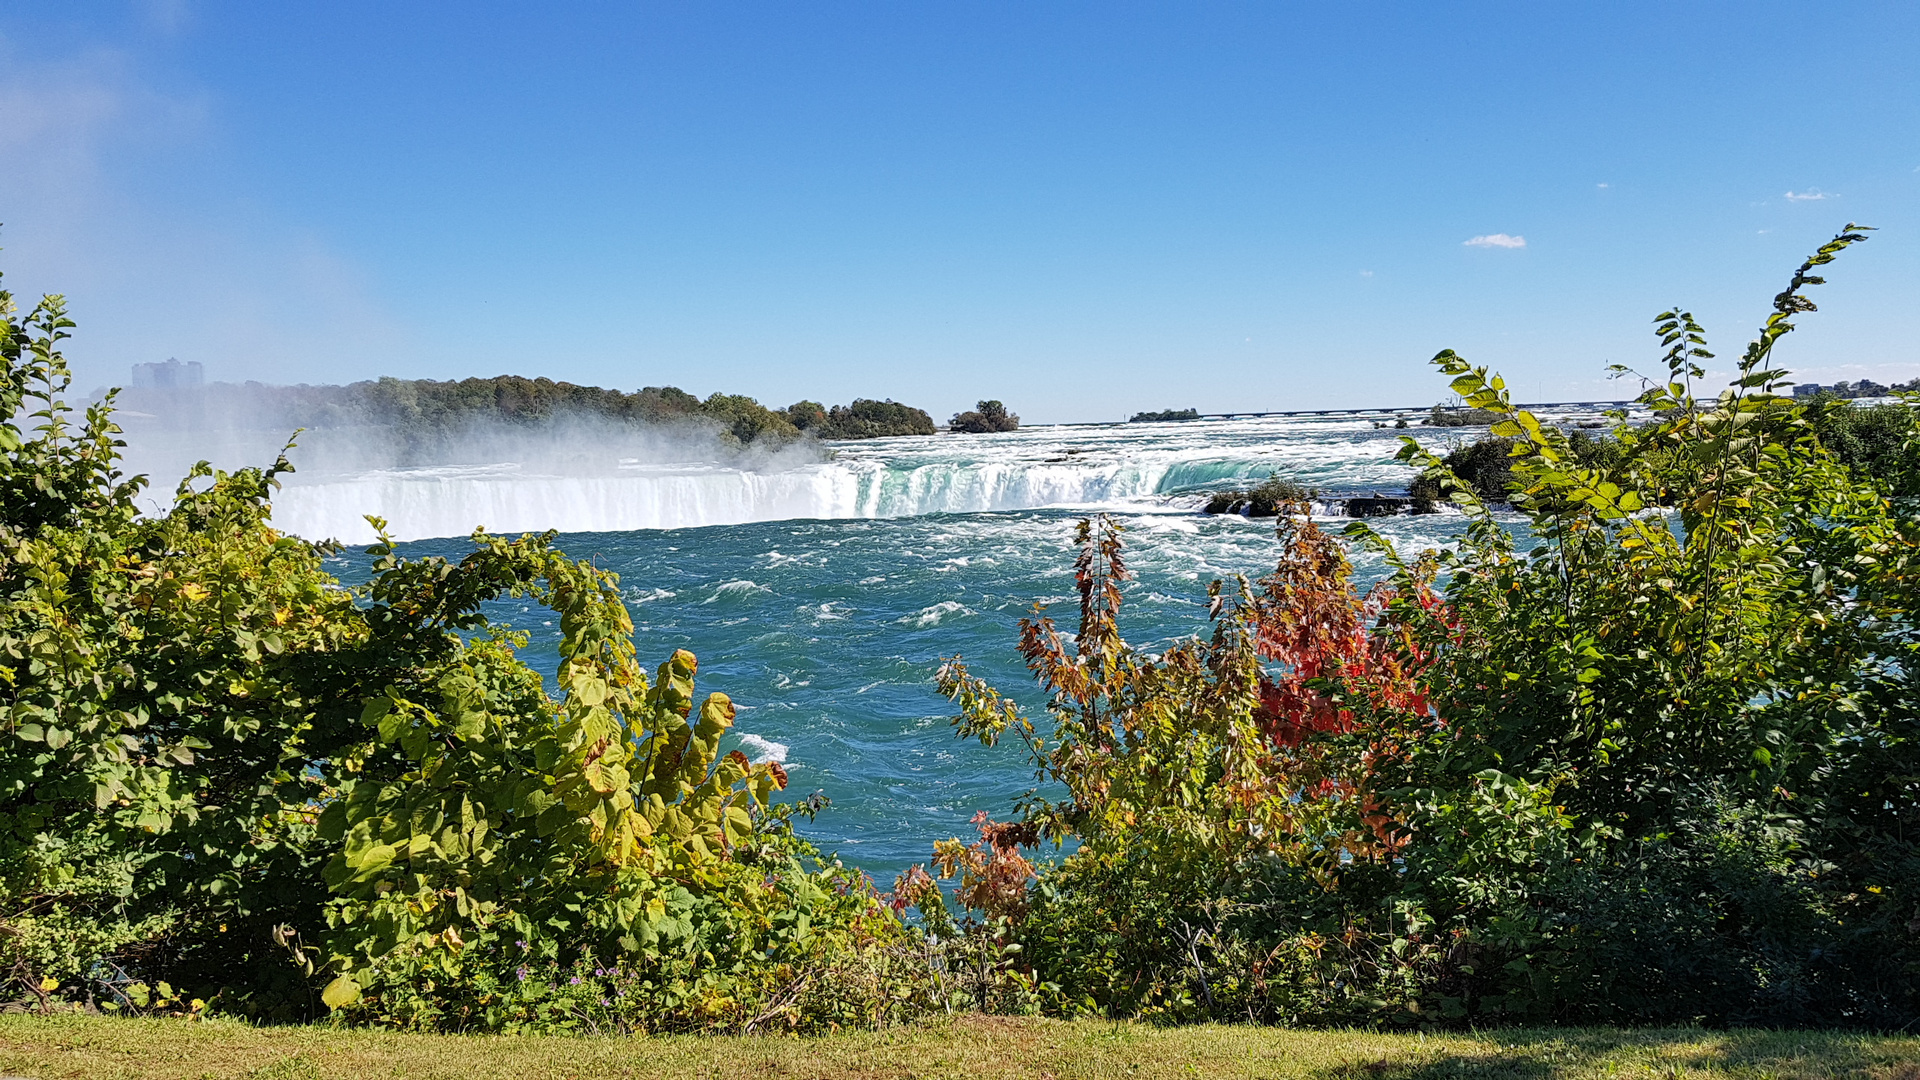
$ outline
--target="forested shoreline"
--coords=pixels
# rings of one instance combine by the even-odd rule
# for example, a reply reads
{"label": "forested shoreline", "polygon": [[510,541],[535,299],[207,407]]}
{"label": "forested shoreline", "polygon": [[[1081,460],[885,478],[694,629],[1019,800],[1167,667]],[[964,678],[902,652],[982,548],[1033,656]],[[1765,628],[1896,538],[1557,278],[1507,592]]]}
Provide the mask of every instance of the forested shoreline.
{"label": "forested shoreline", "polygon": [[[475,536],[463,558],[412,558],[382,541],[365,585],[343,585],[325,561],[339,549],[278,533],[270,509],[286,464],[186,476],[164,514],[138,510],[145,479],[121,474],[114,394],[76,414],[62,343],[74,326],[57,296],[23,314],[0,292],[0,703],[0,976],[22,1008],[357,1024],[438,1031],[829,1031],[963,1012],[1399,1028],[1594,1023],[1903,1028],[1920,1022],[1920,429],[1908,404],[1874,410],[1794,397],[1773,348],[1808,311],[1821,267],[1867,236],[1851,226],[1797,268],[1724,391],[1703,390],[1706,332],[1679,308],[1655,320],[1662,358],[1639,399],[1652,421],[1567,434],[1515,407],[1500,377],[1445,350],[1433,362],[1497,440],[1456,458],[1406,438],[1399,457],[1463,514],[1459,540],[1442,551],[1404,552],[1361,522],[1332,537],[1284,482],[1259,489],[1278,515],[1279,562],[1271,574],[1207,586],[1208,630],[1184,641],[1130,644],[1125,529],[1097,515],[1078,526],[1073,627],[1035,613],[1011,643],[1036,677],[1044,706],[1025,710],[953,657],[931,678],[956,704],[959,737],[1023,750],[1037,786],[885,889],[802,840],[794,821],[832,808],[784,798],[786,769],[720,750],[737,708],[725,692],[696,696],[697,658],[681,649],[646,667],[618,576],[558,551],[553,535]],[[291,407],[357,425],[378,414],[433,430],[488,411],[535,420],[564,409],[720,424],[744,445],[774,436],[752,400],[595,391],[536,380],[472,380],[299,397]],[[488,622],[481,606],[510,596],[551,610],[561,635],[551,681],[518,656],[526,636]],[[809,425],[919,423],[918,417],[846,410],[801,403]],[[1392,568],[1378,588],[1354,584],[1356,549]],[[996,401],[959,420],[1004,431],[1019,422]]]}
{"label": "forested shoreline", "polygon": [[713,434],[735,446],[778,446],[805,437],[840,440],[935,434],[935,425],[926,411],[888,400],[855,399],[850,405],[825,406],[805,400],[784,409],[769,409],[749,396],[715,393],[703,399],[673,386],[650,386],[631,392],[541,378],[502,376],[443,381],[386,377],[344,385],[284,385],[216,383],[188,388],[121,389],[116,400],[122,410],[176,426],[218,428],[240,425],[279,432],[375,428],[423,454],[478,427],[526,431],[565,422],[596,422],[638,429],[699,431]]}

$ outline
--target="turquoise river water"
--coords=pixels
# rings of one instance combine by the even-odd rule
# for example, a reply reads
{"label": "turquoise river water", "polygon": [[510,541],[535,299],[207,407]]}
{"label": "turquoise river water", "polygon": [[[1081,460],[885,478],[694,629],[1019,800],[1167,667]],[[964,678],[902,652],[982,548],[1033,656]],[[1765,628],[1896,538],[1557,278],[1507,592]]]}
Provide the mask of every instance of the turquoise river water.
{"label": "turquoise river water", "polygon": [[[697,463],[620,467],[585,476],[530,474],[509,462],[480,468],[393,470],[288,487],[275,514],[292,532],[366,542],[359,513],[383,512],[411,555],[461,555],[475,525],[506,532],[555,526],[563,550],[618,572],[648,665],[683,647],[699,656],[701,691],[725,690],[740,708],[729,742],[755,759],[778,758],[790,769],[790,796],[822,791],[832,804],[803,830],[826,852],[867,870],[883,887],[941,838],[970,835],[969,820],[980,809],[1002,817],[1035,781],[1015,746],[990,749],[957,740],[931,678],[942,657],[959,655],[1031,707],[1039,698],[1014,650],[1017,621],[1037,604],[1070,623],[1073,523],[1091,511],[1111,513],[1124,523],[1133,570],[1123,626],[1135,644],[1169,641],[1204,628],[1206,584],[1215,577],[1268,572],[1277,554],[1271,522],[1200,514],[1203,492],[1277,473],[1321,489],[1332,508],[1340,495],[1402,492],[1412,472],[1393,460],[1402,432],[1376,427],[1378,416],[1031,428],[1008,434],[883,440],[837,446],[832,460],[761,472]],[[1376,519],[1375,526],[1409,551],[1446,543],[1462,519],[1444,514]],[[489,613],[532,634],[528,660],[551,671],[555,633],[548,612],[513,602]],[[1484,432],[1415,430],[1431,442],[1450,442]],[[350,551],[338,569],[355,578],[366,560]],[[1378,561],[1360,558],[1363,579],[1379,575]]]}

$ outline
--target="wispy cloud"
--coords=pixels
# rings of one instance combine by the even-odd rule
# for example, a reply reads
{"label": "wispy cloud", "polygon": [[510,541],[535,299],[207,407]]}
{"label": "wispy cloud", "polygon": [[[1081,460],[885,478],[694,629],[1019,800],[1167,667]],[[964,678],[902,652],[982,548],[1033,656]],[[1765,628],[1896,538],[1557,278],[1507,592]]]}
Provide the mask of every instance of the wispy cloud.
{"label": "wispy cloud", "polygon": [[1374,271],[1368,269],[1359,270],[1359,275],[1364,278],[1370,278],[1374,276]]}
{"label": "wispy cloud", "polygon": [[1463,242],[1463,246],[1483,248],[1519,249],[1527,246],[1524,236],[1496,233],[1475,236]]}
{"label": "wispy cloud", "polygon": [[1784,196],[1789,202],[1814,201],[1822,201],[1836,196],[1822,192],[1817,189],[1809,189],[1804,192],[1787,191]]}
{"label": "wispy cloud", "polygon": [[177,170],[216,149],[215,99],[197,89],[161,90],[142,77],[128,54],[83,46],[47,58],[30,54],[0,35],[0,161],[0,205],[6,226],[0,236],[8,284],[28,295],[57,290],[72,295],[85,337],[71,355],[83,387],[126,380],[129,364],[172,355],[205,362],[210,379],[316,382],[338,364],[339,351],[321,346],[333,327],[367,321],[371,363],[388,363],[411,348],[406,329],[388,313],[363,270],[314,229],[218,195],[185,203],[141,183],[145,170]]}
{"label": "wispy cloud", "polygon": [[1596,186],[1601,189],[1606,189],[1610,187],[1610,184],[1606,182],[1599,182]]}

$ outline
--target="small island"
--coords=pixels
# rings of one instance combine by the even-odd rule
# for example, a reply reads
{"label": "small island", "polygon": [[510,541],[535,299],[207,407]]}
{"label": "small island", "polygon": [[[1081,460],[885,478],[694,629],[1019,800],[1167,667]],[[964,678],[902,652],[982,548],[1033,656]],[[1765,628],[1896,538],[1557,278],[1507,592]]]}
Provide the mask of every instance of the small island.
{"label": "small island", "polygon": [[1004,404],[997,400],[982,400],[977,403],[976,409],[954,414],[949,423],[949,430],[956,433],[968,433],[977,434],[1016,431],[1020,424],[1019,415],[1009,413]]}

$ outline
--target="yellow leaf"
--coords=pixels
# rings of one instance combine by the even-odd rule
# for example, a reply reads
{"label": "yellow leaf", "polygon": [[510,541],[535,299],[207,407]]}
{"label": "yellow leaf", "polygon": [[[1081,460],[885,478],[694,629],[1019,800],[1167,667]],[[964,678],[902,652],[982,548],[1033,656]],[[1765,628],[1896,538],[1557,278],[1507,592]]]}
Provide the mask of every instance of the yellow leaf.
{"label": "yellow leaf", "polygon": [[330,982],[322,993],[322,1001],[331,1009],[337,1009],[358,1001],[362,993],[357,982],[347,975],[341,975]]}
{"label": "yellow leaf", "polygon": [[44,992],[50,992],[58,989],[60,984],[58,980],[50,976],[42,979],[39,984],[39,988]]}

